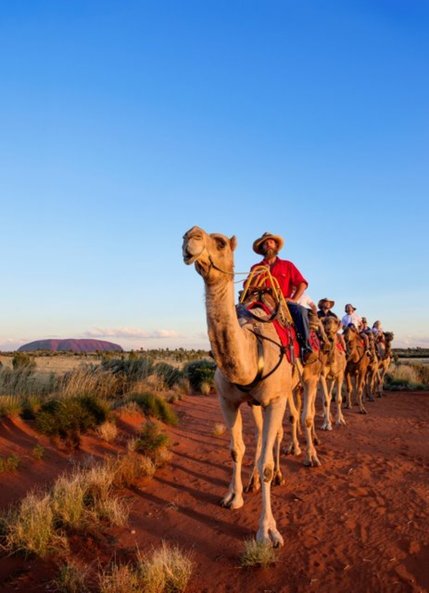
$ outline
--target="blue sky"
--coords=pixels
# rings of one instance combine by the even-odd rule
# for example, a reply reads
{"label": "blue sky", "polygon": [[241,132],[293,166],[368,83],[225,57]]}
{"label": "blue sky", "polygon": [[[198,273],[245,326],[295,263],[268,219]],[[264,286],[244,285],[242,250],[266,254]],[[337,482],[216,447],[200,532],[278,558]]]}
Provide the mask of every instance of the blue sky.
{"label": "blue sky", "polygon": [[0,3],[0,196],[1,234],[0,350],[13,350],[25,342],[43,338],[95,337],[114,341],[126,348],[207,347],[203,287],[200,277],[181,260],[182,234],[195,223],[208,231],[237,236],[236,270],[243,273],[259,258],[250,250],[253,240],[267,230],[286,238],[281,256],[294,262],[309,281],[309,294],[316,300],[326,296],[335,300],[338,315],[350,301],[371,323],[378,318],[396,336],[394,346],[429,346],[429,292],[428,261],[429,3],[425,1],[287,1],[203,1],[18,0]]}

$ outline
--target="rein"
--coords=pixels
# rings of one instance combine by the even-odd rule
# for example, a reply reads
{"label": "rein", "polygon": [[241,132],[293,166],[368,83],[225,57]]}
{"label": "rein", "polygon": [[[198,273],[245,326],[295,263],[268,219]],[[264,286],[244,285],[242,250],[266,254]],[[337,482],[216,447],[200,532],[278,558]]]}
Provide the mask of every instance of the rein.
{"label": "rein", "polygon": [[[239,390],[246,393],[249,392],[257,386],[261,382],[273,374],[279,367],[285,355],[286,347],[272,339],[262,335],[253,330],[249,330],[256,336],[258,348],[258,368],[257,373],[254,379],[250,384],[242,385],[235,383],[234,384]],[[269,341],[279,347],[280,353],[279,358],[276,364],[267,374],[263,375],[264,367],[264,359],[263,340]]]}

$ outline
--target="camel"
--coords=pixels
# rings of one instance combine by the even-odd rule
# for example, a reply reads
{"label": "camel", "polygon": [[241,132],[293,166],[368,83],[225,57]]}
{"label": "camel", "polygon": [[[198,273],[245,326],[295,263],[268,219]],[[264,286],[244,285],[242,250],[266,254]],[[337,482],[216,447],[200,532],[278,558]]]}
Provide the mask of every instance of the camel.
{"label": "camel", "polygon": [[[260,407],[260,413],[262,417],[260,453],[257,462],[257,473],[263,477],[261,488],[262,494],[262,507],[256,539],[260,542],[270,543],[275,547],[283,545],[283,538],[278,529],[271,509],[271,484],[275,473],[274,452],[276,440],[281,433],[283,418],[287,402],[291,402],[293,383],[293,366],[284,355],[284,350],[279,346],[277,334],[272,323],[252,322],[241,325],[237,317],[234,299],[234,252],[237,242],[235,236],[229,238],[224,235],[215,233],[209,234],[195,225],[184,234],[182,251],[184,262],[188,265],[193,264],[204,281],[208,335],[217,369],[215,373],[215,384],[224,418],[231,434],[230,448],[233,465],[232,478],[227,492],[221,501],[222,506],[236,510],[244,505],[241,471],[245,447],[242,434],[241,404],[247,402]],[[311,465],[319,463],[310,433],[307,443],[307,462]],[[311,429],[312,420],[306,418],[307,435]],[[261,351],[263,351],[263,367],[261,376]]]}
{"label": "camel", "polygon": [[323,364],[320,379],[324,398],[323,403],[323,408],[324,418],[322,426],[322,430],[332,430],[331,409],[331,404],[334,388],[336,388],[337,413],[336,422],[337,426],[346,424],[342,411],[342,388],[346,365],[346,358],[338,332],[342,322],[337,317],[326,317],[322,319],[325,332],[331,345],[330,352],[321,352],[320,356]]}
{"label": "camel", "polygon": [[360,336],[357,329],[351,324],[344,329],[343,333],[347,348],[347,362],[345,371],[345,375],[347,394],[346,408],[351,408],[352,404],[352,390],[354,393],[354,400],[358,402],[360,413],[366,414],[367,412],[363,404],[363,395],[368,365],[370,360],[366,352],[366,348],[364,342]]}
{"label": "camel", "polygon": [[392,353],[391,344],[394,338],[394,334],[391,332],[383,332],[383,334],[375,339],[378,361],[378,375],[375,389],[379,398],[381,398],[383,393],[383,384],[385,375],[390,365],[392,357]]}

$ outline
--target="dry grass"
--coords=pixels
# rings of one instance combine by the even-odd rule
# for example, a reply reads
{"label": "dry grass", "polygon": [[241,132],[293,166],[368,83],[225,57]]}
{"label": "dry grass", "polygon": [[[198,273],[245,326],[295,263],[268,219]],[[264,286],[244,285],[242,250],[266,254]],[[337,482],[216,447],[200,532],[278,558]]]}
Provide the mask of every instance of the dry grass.
{"label": "dry grass", "polygon": [[23,499],[18,507],[4,516],[2,520],[6,549],[11,552],[22,551],[43,557],[55,549],[66,546],[66,537],[58,530],[82,529],[98,525],[100,521],[105,521],[112,525],[123,526],[128,519],[129,509],[127,503],[116,495],[113,490],[116,472],[112,464],[102,464],[86,470],[78,468],[70,475],[63,475],[58,478],[49,493],[40,494],[30,493]]}
{"label": "dry grass", "polygon": [[222,423],[215,423],[214,427],[213,428],[213,435],[216,436],[221,436],[225,433],[226,429],[226,426]]}
{"label": "dry grass", "polygon": [[190,555],[183,552],[176,546],[170,546],[163,542],[161,548],[153,551],[149,558],[139,558],[139,571],[141,575],[143,586],[144,593],[179,593],[185,591],[187,585],[192,574],[194,563]]}
{"label": "dry grass", "polygon": [[156,469],[155,465],[150,458],[141,455],[131,450],[126,454],[110,461],[110,463],[114,472],[114,485],[119,486],[129,486],[135,483],[137,480],[147,478],[149,479],[153,477]]}
{"label": "dry grass", "polygon": [[66,541],[64,537],[56,532],[54,524],[54,515],[49,494],[39,494],[31,492],[21,501],[17,509],[13,510],[5,516],[3,521],[5,526],[5,548],[9,551],[21,551],[27,554],[34,554],[40,557],[45,557],[54,550],[63,549],[66,545]]}
{"label": "dry grass", "polygon": [[113,442],[117,438],[118,431],[117,427],[115,423],[110,421],[106,421],[97,428],[97,433],[100,438],[105,441],[109,443]]}
{"label": "dry grass", "polygon": [[244,542],[244,550],[241,556],[241,566],[246,567],[252,567],[256,566],[265,567],[269,566],[275,563],[276,557],[273,547],[268,543],[258,542],[254,539],[251,539]]}
{"label": "dry grass", "polygon": [[143,591],[138,573],[135,568],[128,564],[121,565],[115,564],[109,570],[105,570],[100,573],[98,578],[99,584],[99,589],[100,593],[142,593]]}
{"label": "dry grass", "polygon": [[50,583],[50,589],[60,593],[86,593],[88,590],[87,583],[89,575],[89,569],[86,565],[79,564],[71,560],[64,565],[60,566],[58,575],[56,579]]}

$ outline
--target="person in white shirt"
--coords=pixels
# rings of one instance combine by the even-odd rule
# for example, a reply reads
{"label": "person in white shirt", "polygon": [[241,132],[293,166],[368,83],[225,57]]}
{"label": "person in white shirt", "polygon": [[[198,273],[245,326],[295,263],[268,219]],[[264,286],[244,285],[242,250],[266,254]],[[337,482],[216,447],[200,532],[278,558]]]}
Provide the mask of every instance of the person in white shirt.
{"label": "person in white shirt", "polygon": [[369,341],[368,337],[364,331],[362,331],[362,318],[355,312],[356,308],[350,304],[345,304],[345,314],[342,318],[341,325],[343,329],[351,324],[355,326],[359,333],[365,344],[365,348],[367,356],[370,357],[372,356],[369,346]]}
{"label": "person in white shirt", "polygon": [[341,322],[342,327],[344,328],[351,324],[353,324],[359,331],[361,324],[361,317],[355,312],[356,308],[350,304],[345,304],[345,312],[346,314],[342,317]]}

